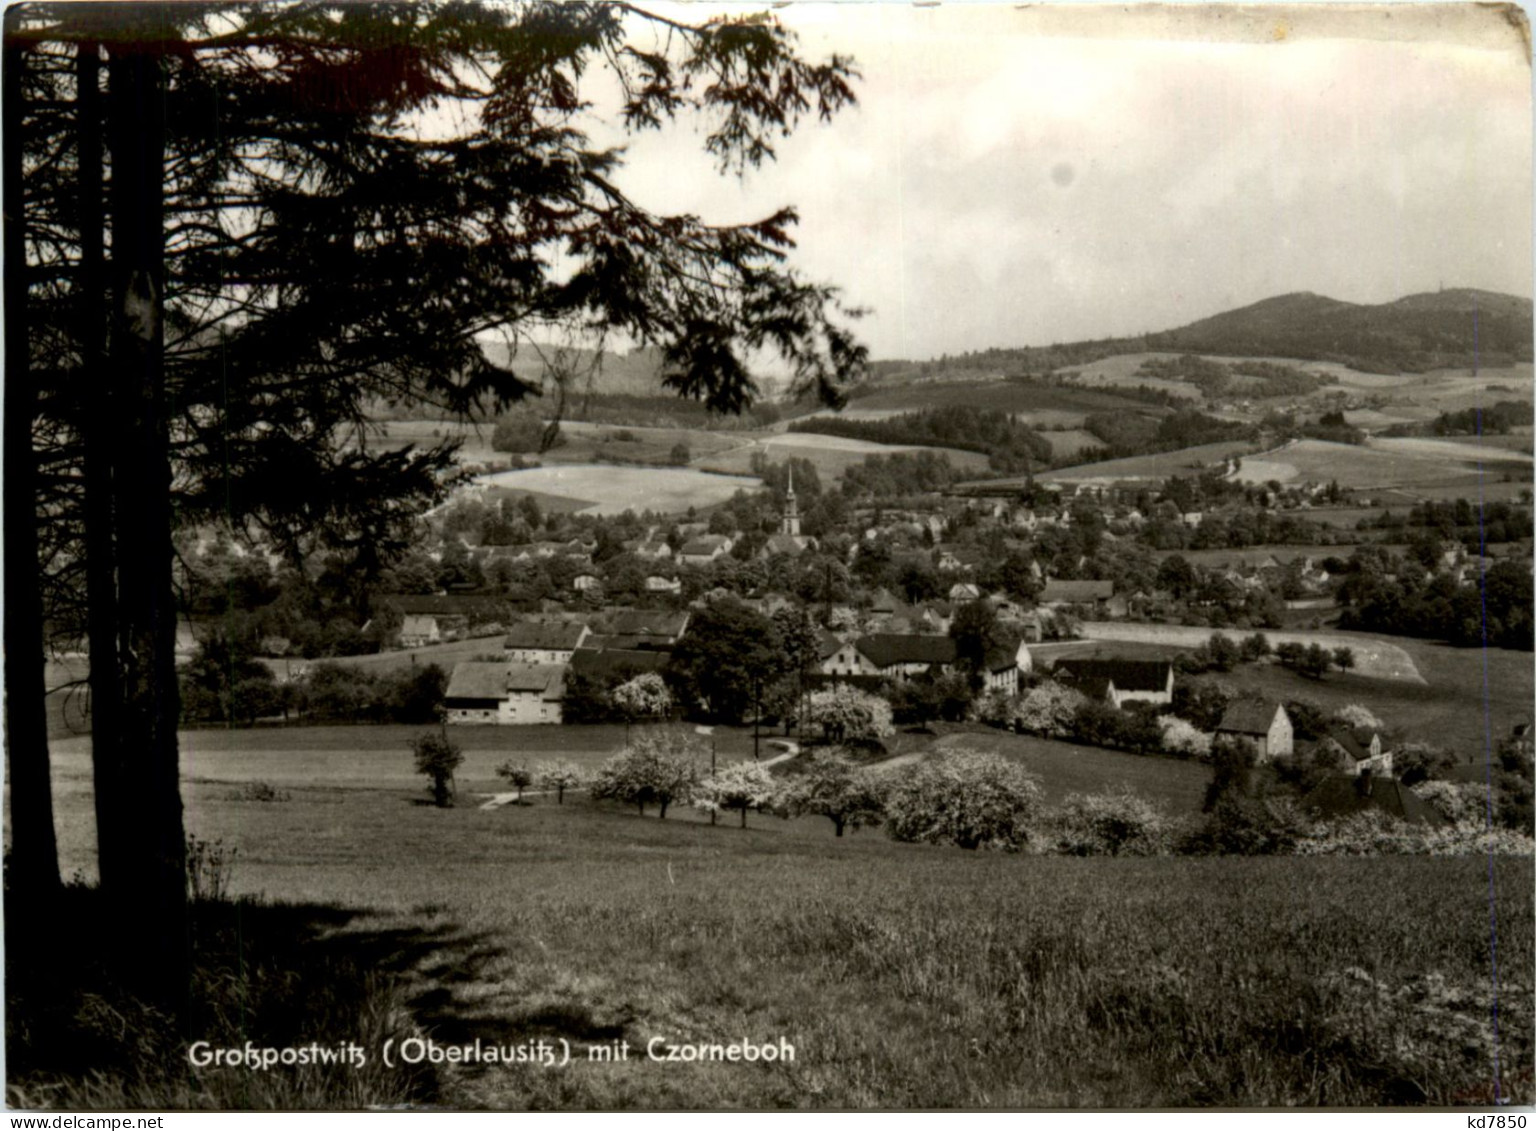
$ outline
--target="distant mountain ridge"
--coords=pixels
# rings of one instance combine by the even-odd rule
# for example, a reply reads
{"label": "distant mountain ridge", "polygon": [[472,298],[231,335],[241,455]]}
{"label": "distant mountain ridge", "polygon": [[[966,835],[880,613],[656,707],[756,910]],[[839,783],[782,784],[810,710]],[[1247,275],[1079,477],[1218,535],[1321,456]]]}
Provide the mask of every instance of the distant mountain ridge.
{"label": "distant mountain ridge", "polygon": [[1306,360],[1338,362],[1368,372],[1417,372],[1439,368],[1501,365],[1532,360],[1533,300],[1466,287],[1412,295],[1378,305],[1350,303],[1306,292],[1281,295],[1161,333],[1146,335],[1147,349],[1249,356],[1282,356]]}
{"label": "distant mountain ridge", "polygon": [[870,377],[874,386],[917,380],[956,379],[978,374],[1012,376],[1037,375],[1080,366],[1113,356],[1153,351],[1241,357],[1287,357],[1305,361],[1333,361],[1361,371],[1381,373],[1416,372],[1444,368],[1497,367],[1532,359],[1533,303],[1529,298],[1469,288],[1457,288],[1407,296],[1379,305],[1351,303],[1305,291],[1279,295],[1170,330],[1141,335],[1012,348],[986,348],[926,361],[883,359],[870,363]]}

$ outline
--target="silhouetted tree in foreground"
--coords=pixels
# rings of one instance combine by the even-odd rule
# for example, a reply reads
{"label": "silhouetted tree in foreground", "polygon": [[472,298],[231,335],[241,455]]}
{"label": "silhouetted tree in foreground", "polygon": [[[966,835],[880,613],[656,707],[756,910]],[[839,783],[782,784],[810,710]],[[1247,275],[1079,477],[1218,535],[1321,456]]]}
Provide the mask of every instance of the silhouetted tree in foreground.
{"label": "silhouetted tree in foreground", "polygon": [[[364,615],[370,584],[404,546],[412,518],[441,494],[454,446],[379,452],[368,445],[367,412],[374,401],[427,403],[463,415],[539,392],[513,352],[510,367],[491,363],[477,338],[498,331],[512,343],[620,335],[661,352],[665,385],[721,411],[741,411],[754,394],[746,360],[761,349],[782,355],[801,388],[837,401],[837,386],[864,362],[864,350],[839,323],[836,294],[785,267],[793,209],[730,227],[647,211],[620,187],[622,150],[592,141],[596,81],[617,84],[620,125],[635,132],[690,114],[704,121],[703,145],[727,174],[771,160],[775,140],[810,114],[826,119],[853,100],[849,60],[804,61],[786,30],[755,18],[682,23],[625,4],[427,3],[24,5],[6,11],[7,525],[35,513],[38,529],[79,530],[73,552],[53,560],[84,561],[100,872],[105,906],[137,923],[123,960],[161,998],[185,988],[185,851],[178,769],[172,533],[178,525],[215,521],[260,535],[296,565],[321,550],[344,560]],[[8,670],[10,739],[17,860],[48,887],[47,749],[22,668],[40,664],[42,585],[6,593]],[[63,453],[48,487],[24,474],[44,451]],[[11,568],[40,551],[8,532]]]}

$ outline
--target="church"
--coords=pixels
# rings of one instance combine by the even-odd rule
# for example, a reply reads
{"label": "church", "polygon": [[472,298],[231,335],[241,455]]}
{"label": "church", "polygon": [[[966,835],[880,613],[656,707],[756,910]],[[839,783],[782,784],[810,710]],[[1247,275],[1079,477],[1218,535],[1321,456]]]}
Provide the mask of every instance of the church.
{"label": "church", "polygon": [[778,533],[769,537],[763,551],[765,555],[771,555],[785,553],[797,555],[814,546],[814,540],[802,535],[798,503],[793,484],[793,470],[789,468],[785,506]]}

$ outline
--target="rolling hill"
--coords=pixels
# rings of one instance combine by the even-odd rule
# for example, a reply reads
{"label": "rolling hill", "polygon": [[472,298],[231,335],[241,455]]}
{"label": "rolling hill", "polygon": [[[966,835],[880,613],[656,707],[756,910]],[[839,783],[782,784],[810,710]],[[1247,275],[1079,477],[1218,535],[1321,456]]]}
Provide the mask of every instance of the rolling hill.
{"label": "rolling hill", "polygon": [[1382,305],[1353,304],[1306,292],[1278,296],[1148,337],[1149,348],[1240,356],[1279,356],[1318,361],[1335,361],[1370,372],[1419,372],[1442,368],[1499,365],[1532,359],[1532,300],[1493,292],[1462,288],[1408,296]]}
{"label": "rolling hill", "polygon": [[1529,298],[1469,288],[1458,288],[1408,296],[1378,305],[1351,303],[1308,292],[1280,295],[1176,328],[1135,338],[1075,342],[1044,347],[988,348],[929,362],[882,360],[870,365],[870,384],[852,394],[867,396],[920,381],[931,383],[986,379],[1063,370],[1122,355],[1150,352],[1191,353],[1240,358],[1278,358],[1337,363],[1365,373],[1415,373],[1454,368],[1492,368],[1532,361],[1533,305]]}

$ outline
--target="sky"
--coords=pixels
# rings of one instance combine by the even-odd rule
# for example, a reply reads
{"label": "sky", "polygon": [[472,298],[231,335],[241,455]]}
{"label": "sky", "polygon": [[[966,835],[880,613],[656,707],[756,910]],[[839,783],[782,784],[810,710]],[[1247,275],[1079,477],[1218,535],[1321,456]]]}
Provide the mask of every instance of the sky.
{"label": "sky", "polygon": [[[700,147],[701,131],[688,124],[631,139],[623,187],[647,207],[723,223],[756,218],[793,203],[802,213],[791,264],[809,278],[840,286],[846,301],[871,311],[857,326],[875,358],[923,359],[985,348],[1036,345],[1166,329],[1279,294],[1306,290],[1351,302],[1376,303],[1440,287],[1464,286],[1532,295],[1532,76],[1521,38],[1499,13],[1470,6],[1273,8],[856,3],[791,3],[775,10],[811,57],[850,53],[859,65],[858,104],[826,124],[807,122],[780,146],[777,162],[738,181],[718,174]],[[694,20],[722,8],[675,4],[661,9]]]}

